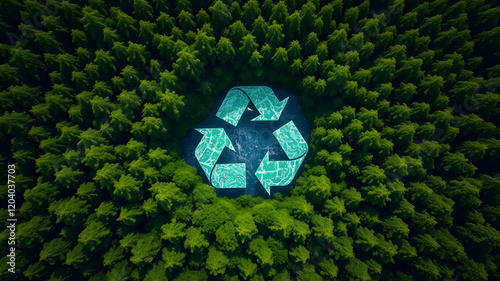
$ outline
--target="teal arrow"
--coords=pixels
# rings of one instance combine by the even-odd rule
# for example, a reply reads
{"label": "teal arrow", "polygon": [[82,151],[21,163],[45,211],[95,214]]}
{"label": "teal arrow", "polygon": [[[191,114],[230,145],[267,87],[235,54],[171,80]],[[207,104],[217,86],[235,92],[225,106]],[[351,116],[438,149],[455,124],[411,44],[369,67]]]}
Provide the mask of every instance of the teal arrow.
{"label": "teal arrow", "polygon": [[237,127],[237,125],[249,102],[251,100],[259,112],[261,114],[251,121],[274,121],[279,120],[280,116],[288,101],[288,97],[281,101],[278,100],[272,89],[266,86],[238,86],[231,89],[226,96],[217,113],[216,116]]}
{"label": "teal arrow", "polygon": [[[223,128],[214,129],[196,129],[204,135],[200,143],[195,150],[195,155],[207,177],[215,188],[246,188],[246,163],[216,164],[225,146],[234,151],[232,144]],[[268,152],[260,164],[255,174],[269,195],[271,186],[284,186],[290,184],[294,178],[308,151],[308,146],[292,120],[273,133],[290,160],[280,161],[270,161]],[[251,100],[261,115],[251,121],[275,121],[279,119],[287,103],[288,97],[280,102],[270,87],[263,86],[244,86],[230,88],[216,115],[216,116],[236,127]]]}
{"label": "teal arrow", "polygon": [[246,188],[246,167],[245,163],[236,163],[232,164],[217,164],[213,170],[212,175],[211,182],[214,187],[219,188]]}
{"label": "teal arrow", "polygon": [[308,146],[292,120],[277,130],[273,133],[277,139],[288,158],[293,160],[277,161],[269,161],[269,153],[266,154],[258,168],[255,174],[270,196],[270,186],[284,186],[291,183],[304,159],[308,151]]}
{"label": "teal arrow", "polygon": [[249,99],[244,92],[236,88],[232,88],[227,94],[216,115],[218,117],[224,120],[232,125],[236,127],[240,119],[249,103]]}
{"label": "teal arrow", "polygon": [[242,86],[237,88],[245,92],[250,98],[252,102],[260,113],[261,114],[251,121],[272,121],[279,120],[282,112],[288,101],[288,97],[280,102],[277,98],[272,89],[266,86]]}
{"label": "teal arrow", "polygon": [[284,186],[290,184],[294,178],[297,172],[305,157],[305,155],[297,159],[285,161],[269,161],[269,152],[267,152],[261,163],[258,168],[255,174],[258,179],[261,183],[266,191],[270,196],[270,186]]}
{"label": "teal arrow", "polygon": [[233,146],[224,129],[222,128],[209,128],[207,129],[195,129],[204,135],[202,139],[198,145],[195,150],[195,155],[207,177],[210,181],[211,176],[210,175],[214,166],[222,152],[225,146],[234,151],[235,151]]}
{"label": "teal arrow", "polygon": [[294,159],[299,157],[305,154],[308,150],[308,146],[306,142],[303,138],[293,121],[290,121],[284,125],[273,133],[276,138],[289,159]]}

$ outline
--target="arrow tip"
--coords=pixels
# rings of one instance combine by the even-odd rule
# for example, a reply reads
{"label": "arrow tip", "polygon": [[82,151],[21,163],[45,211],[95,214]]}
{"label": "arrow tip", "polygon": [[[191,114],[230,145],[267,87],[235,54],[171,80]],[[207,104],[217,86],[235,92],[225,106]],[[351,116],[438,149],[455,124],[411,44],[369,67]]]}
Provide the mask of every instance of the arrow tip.
{"label": "arrow tip", "polygon": [[258,179],[268,194],[271,195],[270,191],[271,183],[266,180],[265,177],[265,166],[268,165],[269,161],[269,153],[268,151],[262,160],[255,174]]}
{"label": "arrow tip", "polygon": [[289,99],[289,97],[287,97],[278,103],[282,104],[282,102],[284,107],[287,103]]}
{"label": "arrow tip", "polygon": [[232,144],[232,143],[227,134],[223,128],[197,128],[195,130],[204,135],[204,138],[211,139],[217,139],[217,137],[221,137],[223,146],[221,148],[225,146],[232,150],[232,151],[236,151],[235,150]]}
{"label": "arrow tip", "polygon": [[[251,121],[278,121],[281,116],[282,112],[284,109],[288,101],[289,97],[288,97],[280,101],[273,105],[271,105],[272,109],[263,109],[259,110],[260,115],[252,119]],[[265,112],[260,112],[263,111]]]}
{"label": "arrow tip", "polygon": [[271,196],[270,190],[270,186],[264,186],[265,189],[269,196],[270,194]]}
{"label": "arrow tip", "polygon": [[230,140],[228,139],[230,138],[227,138],[227,142],[225,143],[225,147],[226,146],[233,151],[236,152]]}
{"label": "arrow tip", "polygon": [[260,164],[258,169],[261,170],[265,169],[264,168],[263,166],[267,164],[269,161],[269,152],[266,152],[266,153]]}
{"label": "arrow tip", "polygon": [[221,131],[222,136],[224,139],[224,145],[230,149],[235,152],[235,150],[230,139],[227,134],[223,128],[221,128],[222,133]]}

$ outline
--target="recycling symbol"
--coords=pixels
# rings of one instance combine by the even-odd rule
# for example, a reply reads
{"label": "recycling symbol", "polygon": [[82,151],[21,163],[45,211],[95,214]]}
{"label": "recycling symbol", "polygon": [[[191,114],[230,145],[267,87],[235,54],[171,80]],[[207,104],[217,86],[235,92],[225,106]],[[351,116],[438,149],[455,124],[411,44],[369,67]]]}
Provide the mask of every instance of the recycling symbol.
{"label": "recycling symbol", "polygon": [[[246,163],[232,163],[222,164],[217,162],[225,147],[235,152],[233,144],[223,128],[198,128],[194,130],[204,135],[195,150],[195,156],[207,178],[215,188],[246,188]],[[255,175],[269,195],[271,194],[270,187],[275,186],[285,186],[291,183],[308,153],[308,145],[292,120],[272,132],[289,160],[271,161],[268,151],[261,161]],[[288,97],[279,101],[272,89],[266,86],[238,86],[230,89],[217,112],[216,116],[237,128],[240,119],[251,101],[260,114],[250,121],[256,122],[275,121],[279,120],[283,110],[288,102]]]}

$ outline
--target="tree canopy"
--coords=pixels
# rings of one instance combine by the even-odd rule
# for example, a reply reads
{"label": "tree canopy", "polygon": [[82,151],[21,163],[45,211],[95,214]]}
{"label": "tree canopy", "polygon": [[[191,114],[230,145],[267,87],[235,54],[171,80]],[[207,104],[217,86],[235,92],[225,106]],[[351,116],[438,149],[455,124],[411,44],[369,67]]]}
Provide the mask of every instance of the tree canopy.
{"label": "tree canopy", "polygon": [[[145,0],[39,1],[27,0],[1,2],[0,29],[4,35],[0,41],[0,161],[10,175],[14,169],[15,189],[1,188],[0,200],[15,201],[15,244],[2,244],[3,253],[15,246],[16,274],[8,272],[8,257],[2,258],[1,280],[448,280],[499,280],[500,240],[500,174],[497,166],[500,159],[500,64],[500,8],[497,0],[374,1],[264,0],[233,1]],[[308,154],[299,178],[286,191],[264,198],[245,195],[230,199],[204,181],[203,175],[184,161],[181,142],[191,129],[208,115],[220,95],[233,86],[264,84],[294,91],[312,130]],[[4,229],[0,235],[8,241],[11,229]]]}

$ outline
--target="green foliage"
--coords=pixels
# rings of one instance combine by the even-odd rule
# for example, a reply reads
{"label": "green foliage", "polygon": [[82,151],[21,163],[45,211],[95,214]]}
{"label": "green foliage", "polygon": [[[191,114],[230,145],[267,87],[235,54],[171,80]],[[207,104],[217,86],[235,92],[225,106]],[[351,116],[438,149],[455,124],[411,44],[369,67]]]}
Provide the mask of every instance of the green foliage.
{"label": "green foliage", "polygon": [[230,21],[232,20],[232,16],[230,13],[226,4],[225,5],[221,0],[217,1],[211,6],[208,9],[212,15],[212,22],[213,28],[217,31],[224,30],[222,29],[229,25]]}
{"label": "green foliage", "polygon": [[141,263],[146,264],[150,264],[153,260],[161,248],[161,241],[154,235],[145,234],[145,236],[138,240],[136,245],[130,250],[132,255],[130,259],[131,262],[137,264]]}
{"label": "green foliage", "polygon": [[279,24],[275,21],[268,27],[266,37],[267,42],[269,42],[270,46],[274,48],[277,48],[283,44],[285,37],[283,33],[282,32],[282,24]]}
{"label": "green foliage", "polygon": [[111,235],[110,231],[103,223],[99,222],[90,222],[83,231],[79,234],[78,238],[78,242],[86,248],[92,251],[99,248],[105,247]]}
{"label": "green foliage", "polygon": [[86,216],[88,215],[88,206],[85,201],[73,196],[74,197],[62,199],[51,203],[48,209],[51,213],[56,214],[57,218],[56,223],[63,222],[68,225],[75,226],[81,224]]}
{"label": "green foliage", "polygon": [[200,228],[193,227],[189,227],[191,228],[188,228],[186,234],[186,238],[184,242],[184,247],[192,252],[199,251],[203,248],[205,248],[209,246],[209,244],[205,237],[206,236],[202,233]]}
{"label": "green foliage", "polygon": [[119,180],[114,183],[114,187],[113,194],[118,198],[123,198],[131,202],[139,200],[141,196],[140,187],[140,182],[136,180],[130,175],[122,174],[119,179]]}
{"label": "green foliage", "polygon": [[257,260],[261,266],[269,265],[269,266],[273,265],[274,262],[273,257],[273,252],[269,245],[268,241],[265,241],[262,236],[258,236],[257,238],[253,239],[250,243],[248,248],[248,252],[256,257]]}
{"label": "green foliage", "polygon": [[222,226],[217,230],[216,235],[216,240],[218,244],[220,249],[226,251],[234,251],[239,245],[236,236],[236,230],[234,225],[232,222],[228,222]]}
{"label": "green foliage", "polygon": [[164,269],[170,270],[174,270],[175,268],[182,267],[186,255],[185,253],[176,251],[175,249],[163,248],[162,253],[162,259],[164,263]]}
{"label": "green foliage", "polygon": [[16,235],[16,239],[18,239],[19,246],[22,247],[30,248],[36,245],[41,243],[46,235],[50,229],[50,218],[47,216],[34,216],[28,221],[19,224]]}
{"label": "green foliage", "polygon": [[72,244],[68,242],[61,238],[55,238],[49,242],[45,243],[42,250],[40,252],[40,261],[45,261],[50,264],[53,265],[56,263],[60,262],[64,259],[65,255],[69,250]]}
{"label": "green foliage", "polygon": [[[0,45],[0,139],[4,166],[15,164],[16,208],[16,258],[16,271],[29,280],[366,280],[499,280],[498,269],[500,181],[496,167],[500,156],[499,125],[499,1],[394,1],[388,4],[381,1],[195,1],[135,0],[74,2],[3,1],[0,25],[7,41]],[[246,195],[234,199],[218,198],[215,188],[203,183],[202,177],[182,160],[180,143],[190,128],[206,116],[221,91],[243,81],[246,86],[267,81],[284,85],[296,93],[311,127],[310,152],[301,175],[287,193],[275,193],[273,199],[256,198]],[[12,196],[5,188],[0,197],[6,200]],[[7,240],[10,229],[5,229],[0,235]]]}
{"label": "green foliage", "polygon": [[142,208],[137,204],[133,203],[135,204],[131,204],[121,207],[121,208],[119,216],[116,220],[119,222],[123,223],[125,225],[132,226],[136,224],[140,218],[142,216],[143,212]]}
{"label": "green foliage", "polygon": [[204,72],[203,66],[201,60],[196,56],[199,56],[199,52],[190,50],[188,48],[184,48],[177,53],[178,59],[173,65],[175,70],[178,71],[181,76],[185,78],[192,79],[198,82],[200,81],[199,78]]}
{"label": "green foliage", "polygon": [[348,263],[346,267],[346,270],[350,277],[351,278],[358,280],[371,280],[371,278],[369,274],[368,273],[368,265],[360,260],[356,258],[351,258]]}
{"label": "green foliage", "polygon": [[235,230],[242,243],[244,243],[247,241],[251,240],[252,236],[256,234],[257,232],[257,228],[255,224],[254,220],[251,214],[247,212],[245,212],[235,217],[234,222]]}
{"label": "green foliage", "polygon": [[211,248],[208,253],[207,262],[206,266],[209,271],[211,275],[217,275],[225,273],[226,267],[229,263],[229,259],[221,252],[215,249],[216,248]]}
{"label": "green foliage", "polygon": [[186,199],[186,195],[180,191],[180,190],[173,182],[167,183],[158,182],[153,184],[151,188],[149,189],[152,194],[156,200],[165,211],[169,211],[175,203],[176,204],[183,203]]}

